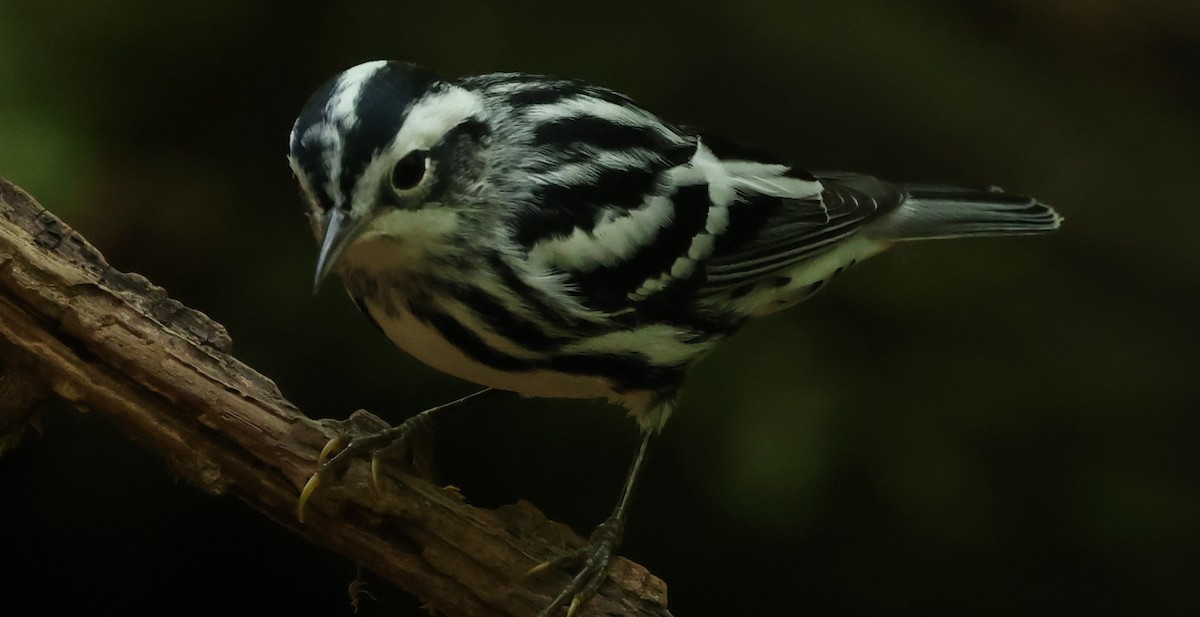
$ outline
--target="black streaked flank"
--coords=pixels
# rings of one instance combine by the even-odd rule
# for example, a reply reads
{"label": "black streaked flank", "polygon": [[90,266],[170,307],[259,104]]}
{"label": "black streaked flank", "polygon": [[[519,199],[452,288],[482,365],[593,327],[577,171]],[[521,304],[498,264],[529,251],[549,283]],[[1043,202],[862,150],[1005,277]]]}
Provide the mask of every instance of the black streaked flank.
{"label": "black streaked flank", "polygon": [[408,302],[409,310],[414,317],[436,329],[445,340],[477,362],[495,369],[516,372],[527,372],[536,368],[534,361],[517,358],[495,349],[487,344],[483,339],[452,316],[435,308],[431,303]]}
{"label": "black streaked flank", "polygon": [[497,334],[528,350],[542,352],[557,349],[573,339],[554,336],[537,323],[516,315],[495,298],[477,287],[471,286],[458,286],[451,291],[452,295],[467,306],[475,313]]}
{"label": "black streaked flank", "polygon": [[608,330],[598,324],[589,329],[586,324],[568,319],[564,313],[551,303],[543,291],[531,285],[519,276],[515,270],[499,254],[491,254],[487,262],[492,272],[499,275],[504,283],[506,289],[511,290],[536,312],[538,316],[554,326],[560,328],[568,328],[583,336]]}
{"label": "black streaked flank", "polygon": [[634,316],[606,316],[601,320],[590,321],[571,318],[550,300],[543,291],[534,287],[522,278],[498,255],[492,255],[488,261],[492,270],[502,278],[507,288],[514,291],[526,306],[552,327],[572,333],[577,339],[604,334],[612,331],[614,326],[622,328],[633,328],[637,326]]}
{"label": "black streaked flank", "polygon": [[600,377],[612,381],[616,392],[677,389],[687,365],[665,366],[654,365],[645,355],[635,352],[620,354],[556,354],[536,359],[517,358],[491,347],[480,337],[449,314],[432,308],[429,303],[410,303],[409,309],[413,316],[436,329],[443,338],[476,362],[498,370],[514,372],[527,372],[542,369],[568,374]]}

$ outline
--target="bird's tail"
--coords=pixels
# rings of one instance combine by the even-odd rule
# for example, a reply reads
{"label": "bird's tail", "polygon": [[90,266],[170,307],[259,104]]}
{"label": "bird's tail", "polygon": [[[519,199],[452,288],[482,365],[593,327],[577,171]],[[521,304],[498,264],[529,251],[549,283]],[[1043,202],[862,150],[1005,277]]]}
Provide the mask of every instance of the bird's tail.
{"label": "bird's tail", "polygon": [[970,189],[958,187],[908,184],[901,186],[906,196],[899,206],[887,215],[882,231],[891,240],[933,239],[972,236],[1039,234],[1059,229],[1063,219],[1050,207],[1032,198],[1004,192],[998,188],[984,189]]}

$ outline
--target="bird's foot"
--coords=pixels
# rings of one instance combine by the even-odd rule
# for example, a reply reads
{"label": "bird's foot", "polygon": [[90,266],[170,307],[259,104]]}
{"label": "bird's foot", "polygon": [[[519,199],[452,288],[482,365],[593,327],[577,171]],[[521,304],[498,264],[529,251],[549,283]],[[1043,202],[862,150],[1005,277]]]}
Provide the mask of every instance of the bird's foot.
{"label": "bird's foot", "polygon": [[572,580],[543,610],[538,613],[538,617],[551,617],[563,606],[567,606],[566,617],[572,617],[593,598],[600,586],[607,577],[623,534],[624,523],[619,516],[614,515],[598,526],[591,535],[586,545],[540,564],[529,570],[525,576],[533,576],[548,570],[575,566],[579,568]]}
{"label": "bird's foot", "polygon": [[377,417],[365,412],[355,412],[347,421],[337,423],[336,433],[324,446],[317,459],[317,468],[303,488],[297,504],[297,518],[304,522],[306,505],[322,484],[344,471],[354,459],[370,456],[372,482],[376,489],[380,487],[381,469],[385,461],[401,459],[407,455],[418,472],[429,471],[425,468],[428,457],[420,444],[427,444],[428,440],[414,438],[416,434],[432,430],[426,413],[413,416],[397,426],[391,427]]}

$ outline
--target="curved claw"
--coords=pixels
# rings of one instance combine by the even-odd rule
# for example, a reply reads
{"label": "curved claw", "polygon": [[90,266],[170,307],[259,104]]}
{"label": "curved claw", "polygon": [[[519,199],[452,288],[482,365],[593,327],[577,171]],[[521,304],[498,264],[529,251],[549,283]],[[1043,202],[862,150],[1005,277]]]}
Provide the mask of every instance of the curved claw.
{"label": "curved claw", "polygon": [[568,607],[568,617],[572,617],[577,610],[593,596],[596,588],[592,587],[592,593],[584,597],[583,590],[591,585],[586,584],[594,577],[599,576],[601,581],[607,575],[607,571],[603,570],[599,572],[590,572],[586,565],[559,594],[546,606],[538,613],[537,617],[550,617],[570,599],[570,603]]}
{"label": "curved claw", "polygon": [[339,434],[331,438],[324,446],[318,456],[316,463],[318,467],[324,466],[328,460],[331,454],[344,448],[348,442],[345,436]]}
{"label": "curved claw", "polygon": [[309,499],[319,486],[321,482],[321,475],[319,471],[311,476],[303,488],[297,504],[297,509],[296,511],[298,520],[303,523],[305,519],[305,506]]}
{"label": "curved claw", "polygon": [[595,596],[600,586],[607,579],[609,568],[605,566],[594,572],[593,572],[582,589],[575,595],[571,606],[568,610],[567,617],[572,617],[582,602]]}
{"label": "curved claw", "polygon": [[371,475],[373,487],[377,490],[381,490],[380,472],[381,464],[380,462],[382,457],[376,452],[371,458]]}
{"label": "curved claw", "polygon": [[547,605],[538,613],[538,617],[550,617],[562,606],[567,605],[567,617],[573,617],[596,593],[608,575],[615,546],[607,540],[601,540],[588,546],[540,563],[529,569],[522,578],[542,573],[551,569],[582,561],[582,565],[569,584]]}
{"label": "curved claw", "polygon": [[557,560],[547,560],[534,566],[521,575],[522,580],[535,575],[539,574],[552,568]]}
{"label": "curved claw", "polygon": [[552,569],[562,568],[572,564],[576,564],[587,559],[588,553],[588,547],[575,549],[548,560],[542,562],[534,566],[525,572],[520,578],[524,579]]}
{"label": "curved claw", "polygon": [[405,442],[413,428],[428,426],[430,415],[440,410],[456,406],[489,392],[496,392],[489,387],[442,405],[427,409],[396,426],[379,430],[377,421],[368,433],[360,427],[351,426],[357,414],[351,416],[351,420],[343,424],[350,427],[352,436],[338,433],[326,442],[317,458],[317,470],[308,480],[302,489],[296,508],[297,519],[304,523],[306,505],[321,485],[323,476],[337,474],[346,467],[353,458],[368,452],[372,453],[371,476],[376,489],[381,486],[381,460],[392,454],[400,454],[406,446]]}

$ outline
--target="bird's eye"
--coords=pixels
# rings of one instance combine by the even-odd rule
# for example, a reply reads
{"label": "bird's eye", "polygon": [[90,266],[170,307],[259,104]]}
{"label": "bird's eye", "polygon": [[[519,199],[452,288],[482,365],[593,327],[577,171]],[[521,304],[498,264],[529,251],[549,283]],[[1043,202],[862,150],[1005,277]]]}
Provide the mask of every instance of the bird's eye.
{"label": "bird's eye", "polygon": [[428,170],[428,152],[424,150],[417,150],[409,153],[399,160],[393,168],[391,175],[391,183],[394,190],[401,192],[413,189],[421,182]]}

